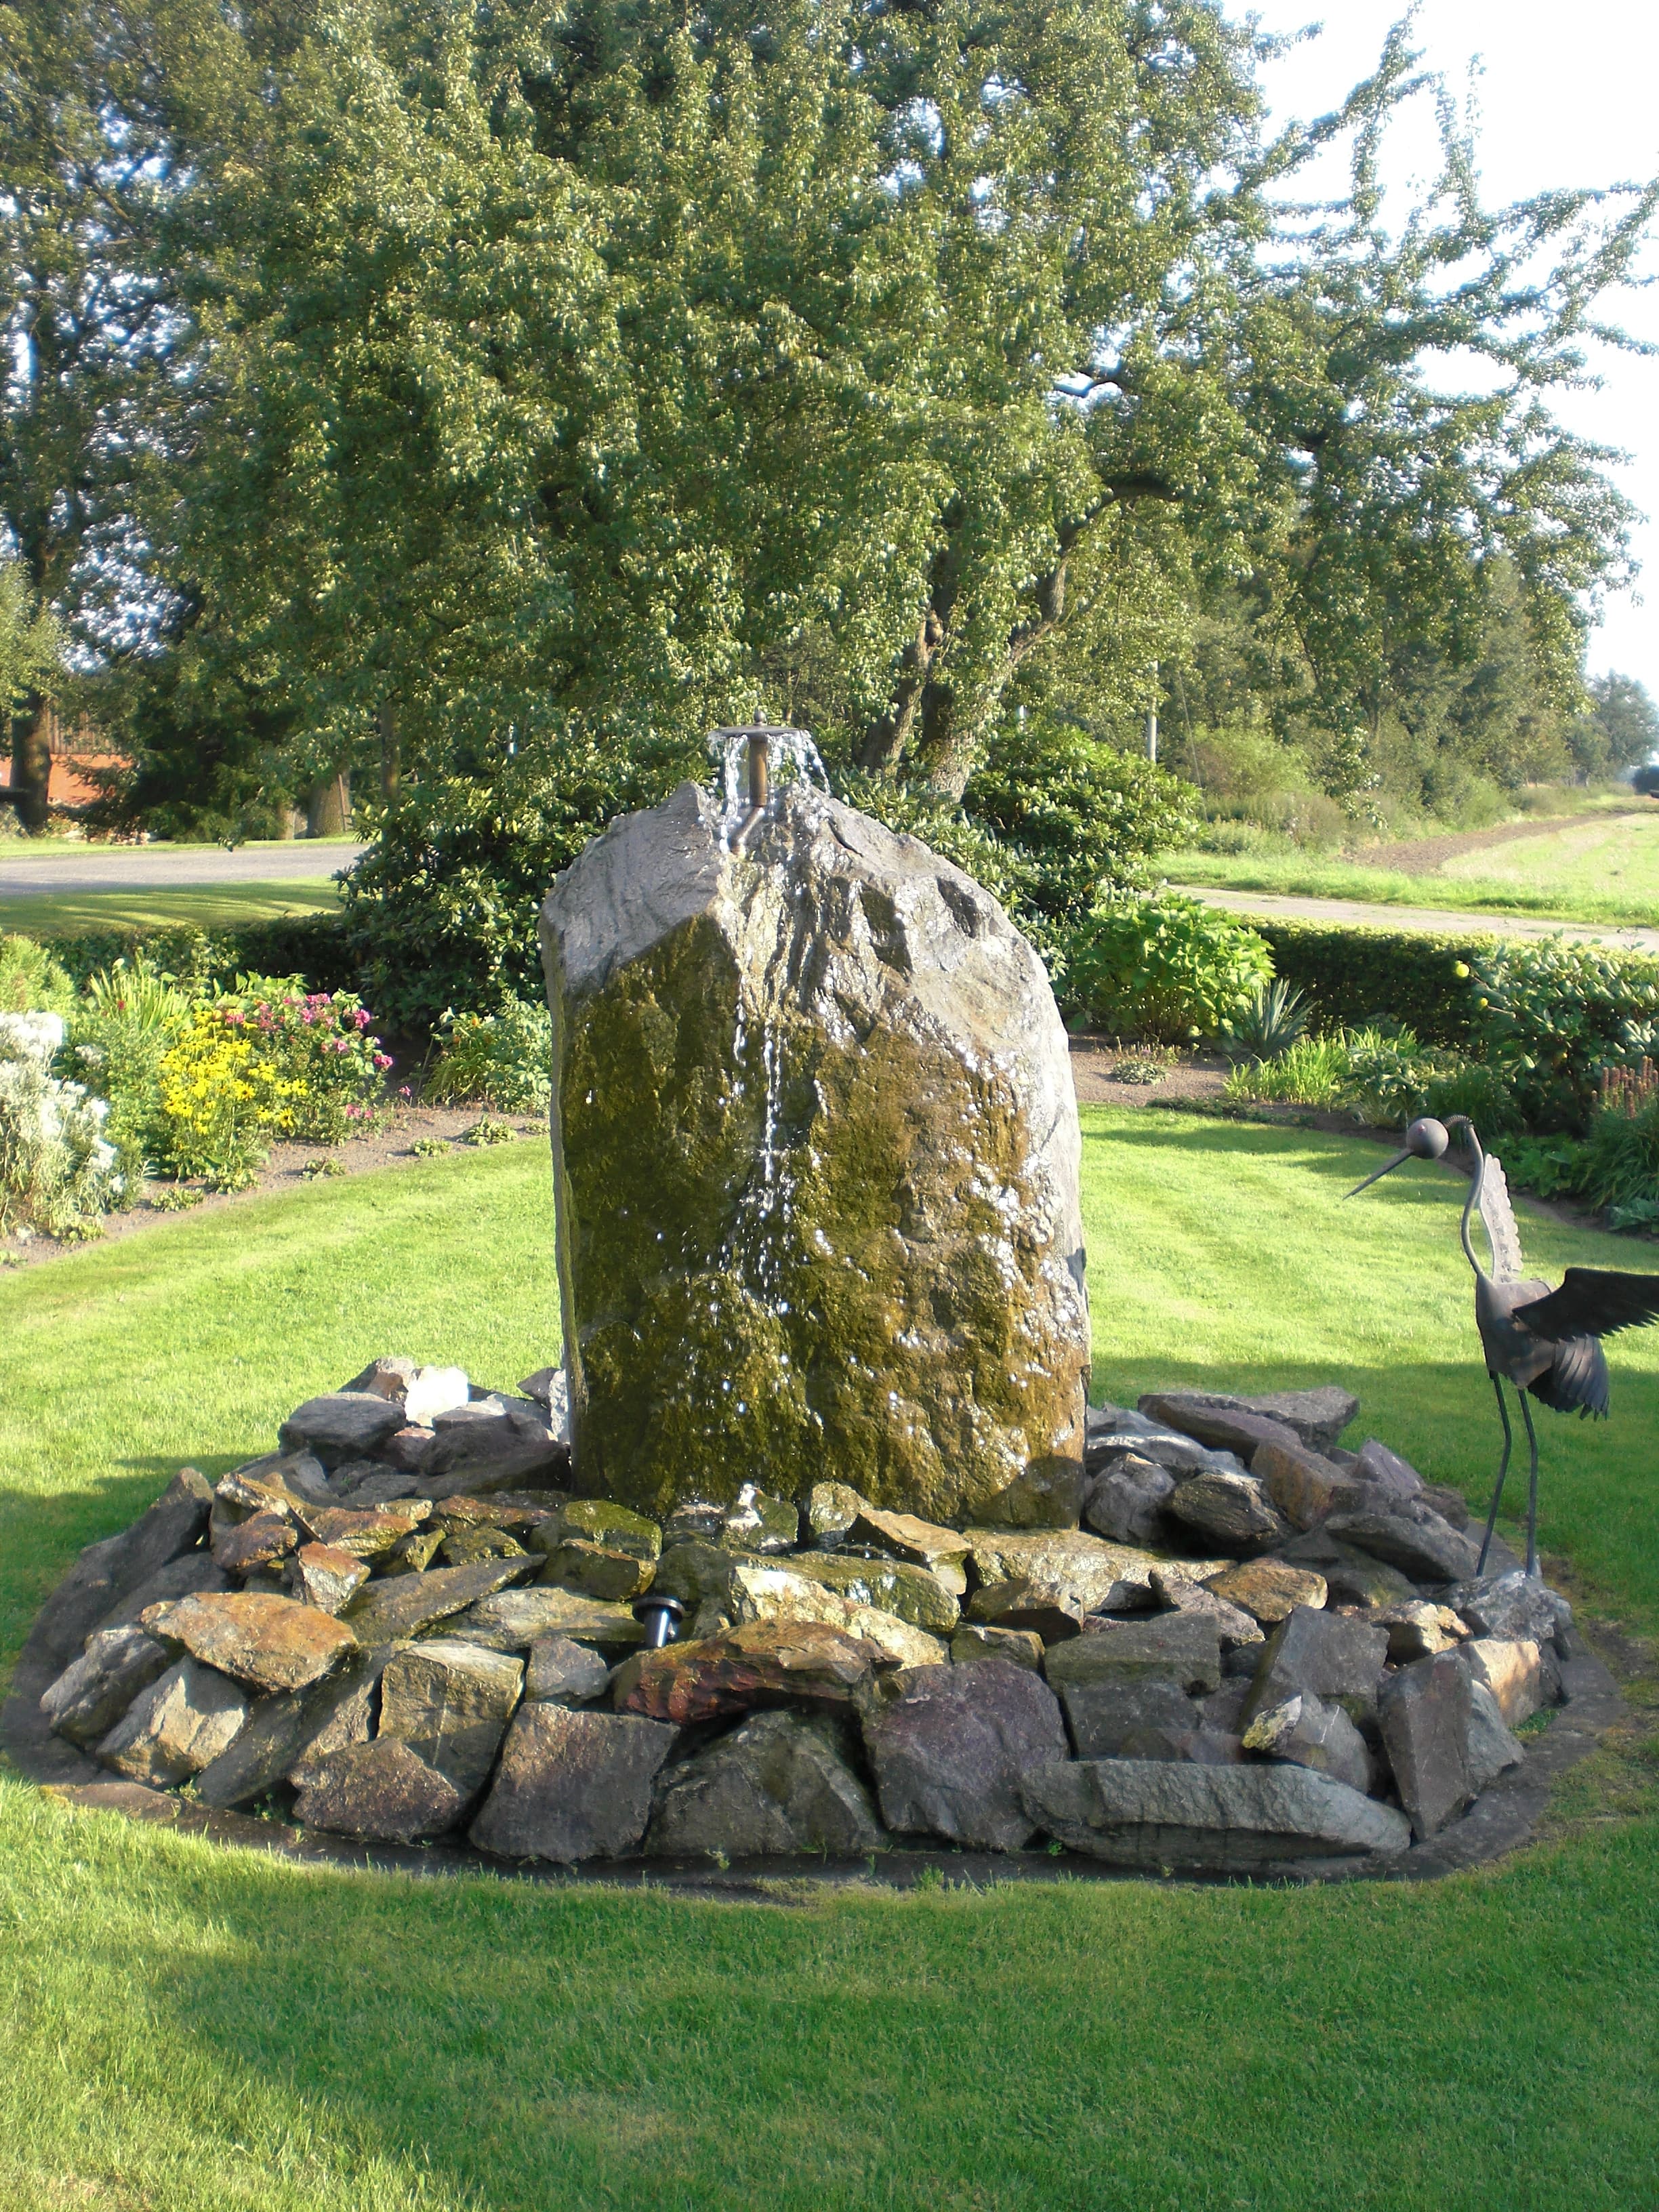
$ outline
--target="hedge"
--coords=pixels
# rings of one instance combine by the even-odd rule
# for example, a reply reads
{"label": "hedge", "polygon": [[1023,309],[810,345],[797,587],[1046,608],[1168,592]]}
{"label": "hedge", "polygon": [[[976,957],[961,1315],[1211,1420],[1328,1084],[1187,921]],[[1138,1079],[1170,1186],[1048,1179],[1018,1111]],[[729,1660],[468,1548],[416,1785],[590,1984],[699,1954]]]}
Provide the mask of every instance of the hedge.
{"label": "hedge", "polygon": [[1312,1003],[1312,1026],[1325,1031],[1361,1026],[1381,1015],[1408,1027],[1425,1043],[1466,1048],[1478,1042],[1481,1016],[1470,987],[1470,966],[1499,942],[1488,933],[1456,937],[1248,915],[1243,917],[1267,941],[1273,956],[1275,975],[1304,993]]}
{"label": "hedge", "polygon": [[358,988],[341,916],[326,914],[273,918],[210,933],[185,925],[160,927],[118,927],[74,934],[32,933],[80,985],[93,973],[120,958],[140,954],[164,970],[191,978],[228,984],[238,973],[301,975],[317,991]]}

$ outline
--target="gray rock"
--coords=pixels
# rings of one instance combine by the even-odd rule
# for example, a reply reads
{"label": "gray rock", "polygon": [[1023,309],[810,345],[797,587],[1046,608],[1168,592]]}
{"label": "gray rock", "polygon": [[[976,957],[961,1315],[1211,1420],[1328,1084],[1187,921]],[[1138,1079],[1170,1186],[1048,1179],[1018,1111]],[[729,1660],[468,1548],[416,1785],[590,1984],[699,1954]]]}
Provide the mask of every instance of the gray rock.
{"label": "gray rock", "polygon": [[1361,1448],[1354,1471],[1359,1480],[1376,1490],[1390,1492],[1401,1497],[1420,1496],[1425,1489],[1424,1480],[1418,1471],[1393,1450],[1376,1438],[1367,1438]]}
{"label": "gray rock", "polygon": [[528,1649],[524,1694],[529,1700],[578,1704],[599,1697],[609,1682],[611,1668],[596,1651],[562,1634],[551,1632],[538,1636]]}
{"label": "gray rock", "polygon": [[40,1706],[54,1732],[84,1747],[108,1735],[140,1693],[167,1669],[173,1657],[167,1647],[133,1625],[93,1633],[83,1651],[40,1697]]}
{"label": "gray rock", "polygon": [[1333,1446],[1358,1413],[1359,1401],[1354,1395],[1341,1386],[1327,1385],[1300,1390],[1261,1394],[1240,1401],[1247,1409],[1283,1422],[1296,1431],[1304,1444],[1319,1450]]}
{"label": "gray rock", "polygon": [[463,1798],[471,1799],[486,1781],[512,1713],[519,1701],[524,1674],[523,1662],[505,1653],[455,1640],[413,1643],[395,1652],[383,1672],[378,1737],[405,1741],[431,1766],[447,1777]]}
{"label": "gray rock", "polygon": [[967,1542],[963,1534],[908,1514],[886,1511],[862,1504],[844,1539],[853,1550],[866,1546],[886,1556],[926,1571],[950,1595],[959,1599],[966,1591]]}
{"label": "gray rock", "polygon": [[493,1787],[470,1832],[476,1847],[503,1857],[569,1863],[596,1856],[616,1857],[635,1850],[643,1837],[651,1808],[651,1786],[675,1739],[675,1729],[645,1718],[568,1710],[556,1704],[522,1705],[509,1726]]}
{"label": "gray rock", "polygon": [[1339,1705],[1325,1702],[1311,1692],[1301,1692],[1257,1714],[1242,1732],[1243,1750],[1325,1773],[1363,1793],[1368,1790],[1370,1775],[1370,1754],[1358,1729]]}
{"label": "gray rock", "polygon": [[937,1633],[949,1633],[956,1626],[959,1613],[958,1601],[928,1569],[904,1561],[887,1559],[868,1559],[845,1553],[812,1552],[767,1562],[770,1569],[803,1577],[857,1602]]}
{"label": "gray rock", "polygon": [[307,1401],[291,1413],[281,1427],[280,1438],[285,1452],[309,1451],[326,1470],[349,1460],[374,1455],[377,1449],[405,1423],[401,1403],[373,1391],[329,1393]]}
{"label": "gray rock", "polygon": [[422,1491],[436,1501],[460,1494],[480,1494],[523,1483],[548,1483],[569,1467],[569,1450],[555,1431],[546,1409],[517,1400],[476,1402],[434,1417],[433,1441],[420,1462]]}
{"label": "gray rock", "polygon": [[961,1666],[994,1657],[1041,1673],[1044,1650],[1042,1636],[1031,1632],[963,1622],[952,1635],[951,1654],[953,1663]]}
{"label": "gray rock", "polygon": [[[1062,1586],[1073,1591],[1086,1610],[1095,1610],[1121,1599],[1121,1585],[1136,1585],[1150,1590],[1150,1575],[1169,1561],[1133,1547],[1110,1543],[1077,1529],[1017,1531],[975,1528],[963,1530],[974,1576],[980,1584],[1025,1580]],[[1194,1579],[1226,1564],[1218,1558],[1206,1565],[1194,1565],[1188,1570]]]}
{"label": "gray rock", "polygon": [[1452,1582],[1471,1576],[1478,1560],[1479,1546],[1419,1501],[1402,1500],[1396,1509],[1334,1513],[1323,1525],[1328,1534],[1376,1558],[1417,1582]]}
{"label": "gray rock", "polygon": [[1559,1626],[1571,1622],[1571,1610],[1566,1601],[1536,1577],[1529,1578],[1522,1572],[1513,1571],[1456,1584],[1446,1595],[1446,1602],[1456,1610],[1477,1636],[1530,1640],[1541,1644],[1553,1639]]}
{"label": "gray rock", "polygon": [[227,1676],[184,1658],[141,1692],[125,1716],[97,1746],[98,1759],[129,1778],[158,1787],[173,1787],[209,1764],[228,1747],[242,1725],[246,1710],[246,1698]]}
{"label": "gray rock", "polygon": [[286,1773],[288,1779],[299,1784],[313,1766],[335,1751],[369,1741],[374,1735],[380,1708],[380,1682],[394,1647],[383,1645],[351,1656],[334,1676],[327,1678],[304,1694],[303,1723]]}
{"label": "gray rock", "polygon": [[1058,1700],[1040,1678],[1026,1669],[997,1660],[963,1668],[936,1667],[903,1669],[878,1684],[864,1699],[861,1716],[866,1747],[875,1777],[882,1817],[888,1828],[902,1832],[931,1833],[972,1848],[1013,1851],[1030,1840],[1033,1824],[1022,1806],[1018,1782],[1029,1766],[1066,1755],[1066,1736]]}
{"label": "gray rock", "polygon": [[1425,1483],[1417,1496],[1418,1502],[1436,1512],[1455,1530],[1468,1531],[1471,1519],[1470,1508],[1462,1492],[1452,1486]]}
{"label": "gray rock", "polygon": [[1387,1631],[1356,1619],[1298,1606],[1268,1638],[1244,1711],[1245,1722],[1298,1693],[1308,1693],[1340,1705],[1351,1718],[1362,1723],[1375,1717],[1388,1645]]}
{"label": "gray rock", "polygon": [[181,1554],[194,1550],[205,1533],[212,1502],[212,1488],[195,1469],[185,1468],[173,1480],[161,1497],[127,1529],[87,1547],[47,1600],[36,1619],[33,1638],[47,1656],[64,1665],[80,1650],[85,1638],[96,1626],[114,1625],[110,1617],[123,1598]]}
{"label": "gray rock", "polygon": [[630,1649],[644,1643],[646,1632],[628,1605],[592,1599],[550,1583],[526,1589],[502,1589],[442,1621],[441,1632],[500,1650],[526,1651],[541,1638],[556,1634],[576,1643],[615,1650]]}
{"label": "gray rock", "polygon": [[1093,1477],[1085,1496],[1083,1517],[1088,1527],[1107,1538],[1123,1544],[1142,1547],[1160,1543],[1165,1529],[1164,1509],[1176,1486],[1176,1478],[1164,1466],[1136,1452],[1125,1451],[1109,1461]]}
{"label": "gray rock", "polygon": [[744,1552],[763,1554],[792,1552],[800,1540],[800,1516],[799,1510],[791,1501],[772,1496],[750,1483],[744,1485],[721,1520],[726,1540]]}
{"label": "gray rock", "polygon": [[411,1498],[422,1492],[418,1475],[372,1462],[358,1462],[353,1464],[374,1470],[346,1479],[351,1470],[343,1470],[336,1479],[337,1486],[335,1494],[339,1504],[353,1509],[366,1509]]}
{"label": "gray rock", "polygon": [[[618,821],[560,877],[542,912],[542,940],[556,1042],[553,1133],[561,1285],[578,1486],[660,1514],[679,1496],[690,1449],[711,1493],[727,1502],[781,1468],[828,1464],[872,1505],[944,1523],[1066,1524],[1080,1504],[1085,1382],[1091,1358],[1077,1177],[1080,1146],[1066,1041],[1041,962],[987,892],[923,846],[797,782],[783,787],[739,854],[732,853],[714,799],[690,783],[659,808]],[[768,1209],[775,1188],[790,1192],[787,1225]],[[988,1188],[1012,1194],[1006,1212],[985,1203]]]}
{"label": "gray rock", "polygon": [[1460,1616],[1449,1607],[1422,1600],[1408,1600],[1382,1608],[1372,1617],[1389,1632],[1388,1660],[1395,1665],[1407,1664],[1455,1647],[1468,1632]]}
{"label": "gray rock", "polygon": [[1355,1605],[1376,1608],[1414,1599],[1418,1594],[1415,1584],[1401,1572],[1351,1545],[1335,1540],[1322,1526],[1280,1547],[1275,1556],[1291,1565],[1310,1567],[1320,1575],[1327,1585],[1327,1602],[1332,1606]]}
{"label": "gray rock", "polygon": [[1284,1422],[1250,1410],[1243,1401],[1212,1394],[1175,1392],[1145,1394],[1139,1401],[1139,1410],[1155,1422],[1186,1435],[1209,1448],[1234,1451],[1248,1462],[1261,1443],[1275,1442],[1294,1447],[1302,1442],[1297,1431]]}
{"label": "gray rock", "polygon": [[337,1502],[331,1474],[311,1451],[302,1449],[268,1453],[242,1464],[221,1479],[214,1492],[220,1505],[241,1508],[249,1513],[269,1510],[287,1510],[309,1504],[328,1505]]}
{"label": "gray rock", "polygon": [[1097,1682],[1064,1685],[1060,1694],[1078,1759],[1087,1759],[1146,1755],[1129,1747],[1133,1740],[1149,1731],[1162,1731],[1175,1742],[1191,1736],[1200,1726],[1200,1714],[1176,1680],[1154,1678],[1135,1682]]}
{"label": "gray rock", "polygon": [[1026,1773],[1023,1797],[1033,1820],[1042,1830],[1071,1848],[1121,1865],[1212,1871],[1250,1871],[1300,1857],[1399,1853],[1410,1843],[1410,1826],[1402,1814],[1321,1773],[1289,1765],[1218,1765],[1109,1759],[1054,1764]]}
{"label": "gray rock", "polygon": [[283,1780],[305,1744],[314,1719],[317,1690],[278,1692],[257,1700],[250,1706],[245,1723],[230,1744],[197,1776],[196,1790],[202,1802],[217,1808],[233,1808],[258,1802]]}
{"label": "gray rock", "polygon": [[374,1394],[403,1403],[409,1386],[418,1370],[418,1363],[405,1358],[392,1356],[374,1358],[352,1379],[340,1386],[341,1395]]}
{"label": "gray rock", "polygon": [[295,1599],[331,1614],[339,1614],[369,1577],[369,1567],[355,1554],[325,1544],[313,1542],[301,1546],[288,1565],[288,1588]]}
{"label": "gray rock", "polygon": [[836,1727],[828,1720],[786,1712],[757,1714],[702,1753],[661,1775],[645,1850],[658,1856],[720,1851],[735,1856],[811,1852],[838,1857],[862,1856],[882,1847],[886,1840],[866,1790],[841,1753]]}
{"label": "gray rock", "polygon": [[1496,1699],[1485,1683],[1470,1678],[1471,1703],[1468,1746],[1468,1781],[1471,1790],[1478,1795],[1500,1773],[1520,1764],[1525,1756],[1525,1747],[1507,1726]]}
{"label": "gray rock", "polygon": [[1141,1621],[1109,1626],[1048,1650],[1045,1656],[1045,1674],[1053,1686],[1106,1682],[1125,1684],[1167,1678],[1176,1680],[1188,1692],[1200,1694],[1218,1689],[1220,1679],[1220,1644],[1216,1621],[1204,1613],[1173,1613]]}
{"label": "gray rock", "polygon": [[1474,1793],[1469,1762],[1471,1700],[1469,1675],[1455,1656],[1447,1653],[1423,1659],[1398,1670],[1387,1682],[1379,1702],[1382,1736],[1403,1806],[1419,1838],[1432,1837],[1468,1803]]}
{"label": "gray rock", "polygon": [[460,1820],[466,1801],[447,1778],[434,1771],[403,1741],[380,1739],[331,1752],[307,1768],[295,1802],[295,1817],[302,1825],[363,1839],[407,1844],[447,1832]]}
{"label": "gray rock", "polygon": [[[811,1540],[821,1548],[834,1549],[839,1546],[866,1506],[858,1492],[844,1483],[827,1481],[813,1485],[809,1493],[805,1517]],[[694,1538],[703,1532],[691,1528],[684,1519],[684,1508],[671,1516],[671,1524],[679,1527],[684,1536]],[[723,1525],[723,1510],[714,1506],[702,1509],[712,1515],[714,1528]]]}
{"label": "gray rock", "polygon": [[1188,1528],[1196,1533],[1209,1548],[1240,1556],[1254,1555],[1290,1538],[1294,1532],[1286,1518],[1274,1507],[1261,1484],[1250,1476],[1202,1473],[1177,1484],[1167,1502],[1169,1514]]}

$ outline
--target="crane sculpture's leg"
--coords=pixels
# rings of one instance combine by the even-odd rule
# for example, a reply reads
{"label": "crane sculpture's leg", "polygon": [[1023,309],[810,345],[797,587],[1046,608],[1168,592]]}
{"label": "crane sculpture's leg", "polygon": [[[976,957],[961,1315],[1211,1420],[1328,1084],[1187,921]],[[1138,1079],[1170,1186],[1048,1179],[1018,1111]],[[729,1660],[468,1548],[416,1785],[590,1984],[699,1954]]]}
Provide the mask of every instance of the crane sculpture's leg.
{"label": "crane sculpture's leg", "polygon": [[1528,1578],[1535,1578],[1539,1572],[1536,1538],[1536,1515],[1539,1463],[1538,1444],[1526,1394],[1520,1391],[1519,1397],[1528,1439],[1530,1455],[1527,1538],[1526,1573]]}
{"label": "crane sculpture's leg", "polygon": [[1500,1466],[1487,1519],[1477,1569],[1477,1577],[1485,1574],[1487,1553],[1492,1541],[1512,1450],[1512,1429],[1500,1377],[1493,1376],[1492,1380],[1504,1431],[1504,1447]]}

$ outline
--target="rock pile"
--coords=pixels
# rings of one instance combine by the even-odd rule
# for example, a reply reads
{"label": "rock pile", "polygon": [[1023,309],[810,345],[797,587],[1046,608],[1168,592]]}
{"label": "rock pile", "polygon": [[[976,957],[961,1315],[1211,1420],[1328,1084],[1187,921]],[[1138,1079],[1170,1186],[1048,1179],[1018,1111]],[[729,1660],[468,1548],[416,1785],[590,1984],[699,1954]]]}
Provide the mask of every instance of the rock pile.
{"label": "rock pile", "polygon": [[[796,1501],[744,1486],[733,1504],[684,1498],[659,1522],[610,1501],[570,1496],[559,1375],[546,1370],[509,1395],[477,1391],[462,1373],[388,1358],[290,1415],[275,1451],[210,1484],[187,1468],[131,1529],[88,1548],[46,1606],[31,1645],[62,1668],[40,1702],[52,1729],[121,1777],[225,1808],[270,1805],[307,1827],[398,1844],[452,1835],[508,1861],[808,1853],[859,1859],[907,1839],[1014,1853],[1042,1838],[1117,1864],[1214,1871],[1364,1862],[1443,1833],[1523,1752],[1514,1730],[1555,1699],[1583,1654],[1566,1604],[1503,1552],[1480,1580],[1465,1506],[1376,1441],[1340,1448],[1358,1401],[1336,1388],[1249,1400],[1167,1392],[1089,1414],[1083,1528],[945,1528],[876,1506],[842,1483],[817,1481]],[[654,1647],[647,1622],[680,1619],[678,1638]]]}

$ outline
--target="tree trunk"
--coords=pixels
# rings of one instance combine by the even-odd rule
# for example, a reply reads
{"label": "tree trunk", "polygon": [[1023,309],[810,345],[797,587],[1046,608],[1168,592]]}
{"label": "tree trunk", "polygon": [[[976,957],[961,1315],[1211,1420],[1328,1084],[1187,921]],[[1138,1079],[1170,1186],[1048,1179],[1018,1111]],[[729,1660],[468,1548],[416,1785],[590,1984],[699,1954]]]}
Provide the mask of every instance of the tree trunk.
{"label": "tree trunk", "polygon": [[31,694],[23,711],[14,720],[11,763],[11,788],[21,795],[15,805],[18,821],[24,831],[39,835],[46,830],[49,817],[50,744],[53,715],[52,702],[43,694]]}
{"label": "tree trunk", "polygon": [[398,797],[401,777],[400,738],[395,704],[389,699],[381,702],[379,710],[380,798],[387,807],[394,805]]}
{"label": "tree trunk", "polygon": [[349,777],[343,771],[313,787],[307,798],[307,835],[313,838],[343,835],[350,830]]}

